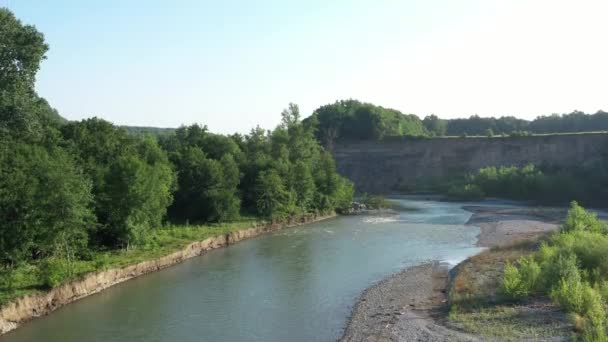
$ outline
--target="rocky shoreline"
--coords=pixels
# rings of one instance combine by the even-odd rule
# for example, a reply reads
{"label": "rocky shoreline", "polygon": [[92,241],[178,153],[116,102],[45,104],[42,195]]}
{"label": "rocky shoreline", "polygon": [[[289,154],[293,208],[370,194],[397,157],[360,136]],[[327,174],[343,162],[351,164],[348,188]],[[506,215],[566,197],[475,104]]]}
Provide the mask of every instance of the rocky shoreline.
{"label": "rocky shoreline", "polygon": [[63,306],[106,289],[112,286],[145,274],[153,272],[172,266],[190,258],[202,255],[210,250],[223,247],[270,232],[316,222],[335,217],[335,212],[327,215],[310,215],[282,222],[272,222],[191,243],[183,249],[168,255],[155,259],[120,268],[115,268],[89,274],[80,279],[63,284],[46,292],[29,295],[19,298],[5,305],[0,308],[0,335],[15,329],[24,323],[37,317],[46,315]]}
{"label": "rocky shoreline", "polygon": [[[445,323],[447,315],[447,298],[446,291],[451,272],[457,272],[457,267],[449,271],[448,266],[435,261],[406,269],[385,279],[379,283],[369,288],[360,296],[342,336],[339,340],[351,342],[360,341],[480,341],[480,337],[450,329]],[[566,212],[560,209],[516,207],[468,206],[463,208],[474,213],[467,224],[481,229],[477,245],[483,247],[502,246],[529,239],[555,231]]]}

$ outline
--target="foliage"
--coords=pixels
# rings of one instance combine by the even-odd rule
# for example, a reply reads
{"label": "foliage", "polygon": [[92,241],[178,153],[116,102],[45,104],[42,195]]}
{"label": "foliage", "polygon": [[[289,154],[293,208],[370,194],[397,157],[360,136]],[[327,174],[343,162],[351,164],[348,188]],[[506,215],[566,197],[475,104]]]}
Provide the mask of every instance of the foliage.
{"label": "foliage", "polygon": [[513,166],[491,167],[481,168],[478,172],[468,175],[462,180],[453,184],[446,192],[449,198],[464,200],[480,199],[485,196],[500,197],[521,200],[533,200],[545,203],[566,203],[573,199],[592,204],[602,203],[608,197],[601,186],[597,191],[598,185],[608,183],[608,170],[605,164],[600,163],[584,168],[565,170],[550,168],[543,168],[530,164],[521,167]]}
{"label": "foliage", "polygon": [[284,217],[318,211],[328,211],[349,205],[353,194],[353,185],[338,174],[332,156],[326,153],[314,138],[312,127],[301,122],[298,106],[291,104],[282,113],[282,123],[272,131],[265,131],[259,128],[253,129],[249,135],[222,136],[207,132],[207,128],[196,125],[178,128],[175,133],[161,138],[161,145],[166,149],[178,175],[178,189],[175,195],[175,201],[169,210],[172,219],[211,222],[232,220],[237,216],[240,209],[270,218]]}
{"label": "foliage", "polygon": [[[604,222],[597,220],[596,216],[586,211],[575,202],[572,202],[567,218],[561,230],[553,235],[547,243],[543,243],[538,251],[533,257],[521,258],[518,266],[506,265],[502,286],[504,293],[513,298],[523,298],[536,293],[546,294],[565,311],[570,313],[584,340],[601,341],[606,340],[606,309],[605,305],[606,283],[608,279],[608,237]],[[537,289],[529,292],[528,289]]]}
{"label": "foliage", "polygon": [[294,213],[295,208],[295,204],[290,192],[288,192],[284,183],[277,171],[272,169],[263,171],[259,174],[256,186],[257,208],[259,213],[270,218],[278,218],[288,216]]}
{"label": "foliage", "polygon": [[446,134],[448,125],[448,120],[441,119],[435,115],[428,115],[423,120],[423,124],[430,136],[443,136]]}
{"label": "foliage", "polygon": [[81,248],[87,244],[86,229],[91,225],[92,215],[88,205],[91,201],[90,184],[79,169],[75,165],[72,157],[59,147],[50,148],[7,140],[0,144],[0,259],[3,263],[12,265],[25,260],[32,256],[47,256],[52,254],[57,244],[67,242],[75,248]]}
{"label": "foliage", "polygon": [[[24,26],[7,9],[0,9],[0,179],[0,301],[32,290],[53,287],[88,272],[156,257],[183,247],[185,243],[242,228],[238,221],[242,212],[249,212],[259,218],[281,218],[330,211],[350,205],[354,191],[352,183],[338,174],[331,154],[325,152],[315,138],[313,125],[301,122],[298,106],[291,104],[283,111],[281,124],[270,132],[256,127],[248,136],[210,134],[205,126],[194,125],[173,130],[131,129],[131,134],[124,129],[97,118],[68,123],[43,99],[34,90],[35,76],[48,48],[41,33],[31,26]],[[185,222],[186,226],[165,228],[167,214],[172,221]],[[219,223],[191,230],[190,222]],[[358,115],[369,115],[362,108]],[[219,222],[237,222],[223,226]]]}
{"label": "foliage", "polygon": [[377,140],[385,137],[406,136],[422,136],[427,135],[427,131],[421,120],[413,114],[405,114],[393,109],[389,109],[367,103],[363,103],[356,100],[344,100],[323,106],[314,111],[311,117],[304,121],[315,128],[317,139],[330,149],[338,140]]}
{"label": "foliage", "polygon": [[81,121],[62,126],[62,133],[69,147],[77,157],[85,172],[92,181],[93,204],[98,224],[93,234],[95,243],[112,247],[117,246],[127,247],[143,242],[148,231],[161,225],[167,206],[171,203],[175,177],[166,155],[160,148],[154,139],[149,137],[137,138],[129,136],[125,131],[97,118]]}
{"label": "foliage", "polygon": [[446,194],[448,198],[458,200],[465,200],[470,201],[482,199],[485,195],[484,191],[476,184],[453,184],[448,190]]}
{"label": "foliage", "polygon": [[571,232],[584,231],[608,234],[608,225],[598,219],[596,214],[587,211],[583,208],[575,201],[573,201],[565,221],[562,227],[562,231],[567,232]]}
{"label": "foliage", "polygon": [[360,201],[368,207],[366,208],[373,209],[379,209],[390,208],[391,204],[385,197],[376,195],[371,195],[371,196],[365,193],[361,196]]}
{"label": "foliage", "polygon": [[473,115],[467,118],[442,119],[433,114],[425,117],[422,121],[415,114],[404,114],[396,110],[383,107],[350,99],[340,101],[319,107],[309,118],[305,119],[305,123],[315,128],[317,139],[325,146],[331,150],[337,142],[347,140],[381,140],[388,137],[421,136],[433,137],[450,136],[466,137],[471,136],[481,136],[492,137],[496,135],[514,137],[523,137],[535,134],[566,133],[608,131],[608,113],[600,110],[594,114],[588,114],[578,111],[567,114],[553,114],[549,116],[539,116],[531,121],[517,118],[513,116],[493,117],[481,117],[477,115]]}
{"label": "foliage", "polygon": [[51,288],[55,287],[61,284],[68,276],[67,268],[64,261],[56,258],[49,258],[42,260],[39,266],[40,277],[44,287]]}
{"label": "foliage", "polygon": [[504,279],[501,288],[501,292],[508,297],[512,299],[516,299],[526,297],[532,294],[537,290],[540,276],[541,274],[541,269],[537,262],[532,258],[526,257],[522,257],[518,262],[518,268],[511,264],[506,264],[504,272]]}
{"label": "foliage", "polygon": [[36,74],[48,48],[44,41],[43,35],[32,26],[28,25],[23,25],[7,8],[0,8],[0,39],[3,43],[0,46],[0,89],[4,90],[20,86],[25,86],[33,88]]}

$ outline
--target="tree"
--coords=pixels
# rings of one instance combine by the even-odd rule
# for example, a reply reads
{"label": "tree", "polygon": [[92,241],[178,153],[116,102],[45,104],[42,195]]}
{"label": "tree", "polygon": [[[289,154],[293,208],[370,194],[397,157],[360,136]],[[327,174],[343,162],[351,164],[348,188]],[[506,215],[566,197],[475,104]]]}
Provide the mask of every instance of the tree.
{"label": "tree", "polygon": [[381,139],[385,137],[414,136],[423,136],[427,134],[422,122],[416,115],[407,115],[395,110],[360,102],[356,100],[344,100],[320,107],[308,118],[304,120],[304,125],[312,127],[317,139],[322,142],[330,151],[338,140],[367,140]]}
{"label": "tree", "polygon": [[92,181],[93,202],[98,224],[97,228],[93,233],[94,241],[100,245],[126,247],[143,241],[148,231],[159,226],[168,206],[172,201],[172,192],[175,182],[175,177],[166,155],[152,138],[132,137],[123,130],[105,121],[96,118],[62,126],[62,131],[69,147],[78,158],[79,163]]}
{"label": "tree", "polygon": [[423,121],[423,125],[430,134],[434,136],[443,136],[446,134],[448,122],[449,121],[441,119],[433,114],[432,115],[426,116]]}
{"label": "tree", "polygon": [[137,147],[140,153],[127,154],[120,156],[111,166],[105,178],[105,188],[103,194],[109,200],[106,214],[107,220],[104,234],[111,241],[121,246],[128,246],[144,242],[150,230],[159,227],[173,198],[172,193],[175,177],[164,154],[152,140],[143,140]]}
{"label": "tree", "polygon": [[68,247],[70,255],[82,250],[87,244],[87,231],[93,220],[92,212],[89,207],[91,202],[90,183],[75,165],[73,159],[63,149],[56,147],[49,149],[40,146],[21,143],[14,141],[4,141],[1,146],[0,165],[0,257],[4,263],[12,265],[30,258],[52,255],[60,245]]}
{"label": "tree", "polygon": [[48,125],[60,123],[64,120],[49,105],[45,100],[37,96],[34,90],[35,75],[49,47],[44,42],[44,36],[32,26],[23,24],[8,10],[0,7],[0,137],[11,137],[17,140],[40,143],[48,143],[42,140],[49,139],[53,140],[55,132],[48,131]]}
{"label": "tree", "polygon": [[24,25],[6,8],[0,8],[0,44],[0,91],[13,90],[18,87],[24,87],[33,89],[36,74],[48,48],[44,41],[42,33],[38,32],[34,26]]}
{"label": "tree", "polygon": [[241,202],[238,193],[238,186],[240,182],[241,176],[237,159],[244,164],[244,155],[237,141],[231,137],[208,133],[206,127],[195,125],[180,128],[174,133],[161,139],[161,143],[167,151],[177,171],[178,177],[178,188],[175,196],[176,200],[170,208],[169,212],[172,219],[180,221],[218,222],[236,219],[239,215]]}
{"label": "tree", "polygon": [[309,165],[302,161],[298,161],[293,167],[291,182],[295,195],[295,202],[302,212],[307,212],[314,207],[314,197],[316,190],[314,179]]}
{"label": "tree", "polygon": [[262,215],[271,218],[281,218],[290,215],[294,206],[291,195],[286,188],[282,178],[280,176],[275,170],[267,170],[261,172],[257,179],[256,186],[257,204],[258,212]]}

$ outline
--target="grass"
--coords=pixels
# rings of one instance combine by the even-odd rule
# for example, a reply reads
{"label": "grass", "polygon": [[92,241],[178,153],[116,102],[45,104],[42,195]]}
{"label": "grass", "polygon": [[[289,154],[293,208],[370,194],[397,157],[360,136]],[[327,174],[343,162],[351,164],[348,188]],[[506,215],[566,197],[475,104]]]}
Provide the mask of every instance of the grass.
{"label": "grass", "polygon": [[517,242],[511,245],[493,248],[469,259],[459,266],[448,288],[448,300],[450,307],[448,319],[450,325],[460,330],[490,338],[498,338],[502,340],[518,340],[524,338],[534,338],[569,335],[569,325],[565,316],[545,299],[534,299],[527,305],[512,305],[504,300],[498,291],[502,281],[506,263],[513,263],[522,257],[530,255],[536,251],[540,242],[536,240]]}
{"label": "grass", "polygon": [[522,339],[527,339],[544,338],[554,336],[567,336],[569,332],[568,327],[563,314],[550,306],[544,307],[531,308],[527,306],[518,306],[496,305],[495,306],[481,307],[475,310],[462,311],[454,310],[450,313],[450,322],[462,330],[488,338],[500,338],[500,340],[513,341],[518,341]]}
{"label": "grass", "polygon": [[[252,227],[254,223],[259,222],[254,218],[244,218],[235,222],[219,224],[191,225],[171,225],[163,227],[154,231],[146,244],[136,248],[107,251],[94,251],[83,260],[78,260],[72,263],[70,274],[61,274],[59,283],[64,283],[81,277],[89,273],[114,268],[118,268],[161,257],[183,249],[190,243],[225,234],[235,231]],[[0,305],[3,305],[19,297],[26,295],[48,290],[41,273],[43,261],[20,265],[9,272],[5,271],[2,275],[0,285]]]}

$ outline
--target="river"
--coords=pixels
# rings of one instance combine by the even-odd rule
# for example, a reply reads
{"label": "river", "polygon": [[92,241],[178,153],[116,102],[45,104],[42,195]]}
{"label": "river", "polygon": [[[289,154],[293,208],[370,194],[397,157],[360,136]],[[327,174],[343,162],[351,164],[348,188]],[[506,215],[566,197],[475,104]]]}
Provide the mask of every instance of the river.
{"label": "river", "polygon": [[73,341],[289,341],[332,341],[340,336],[355,302],[364,289],[394,272],[430,260],[441,260],[454,264],[480,251],[475,245],[479,228],[463,226],[472,214],[461,208],[462,204],[406,199],[393,199],[400,209],[396,216],[346,216],[262,236],[188,260],[176,266],[131,280],[62,308],[47,316],[25,324],[17,330],[0,337],[1,341],[19,342],[24,341],[68,342]]}

